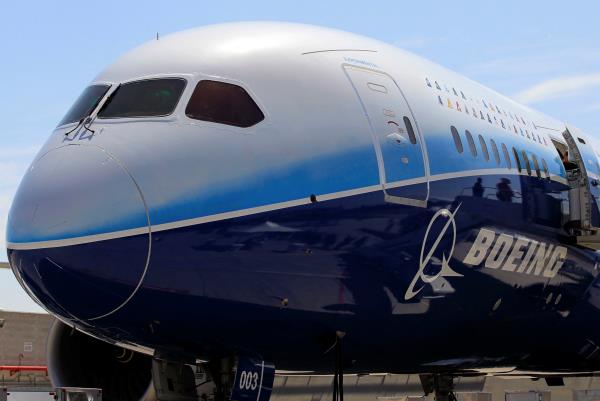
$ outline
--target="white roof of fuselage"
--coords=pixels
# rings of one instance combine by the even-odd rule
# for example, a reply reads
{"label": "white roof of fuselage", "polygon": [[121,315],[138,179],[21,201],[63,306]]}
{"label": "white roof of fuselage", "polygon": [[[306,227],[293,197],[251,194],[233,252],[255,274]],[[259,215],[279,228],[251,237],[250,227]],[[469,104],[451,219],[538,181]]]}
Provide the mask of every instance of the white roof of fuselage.
{"label": "white roof of fuselage", "polygon": [[243,22],[207,26],[174,33],[146,43],[125,54],[96,77],[95,81],[122,82],[141,77],[168,74],[188,74],[201,72],[211,75],[227,74],[242,68],[275,68],[291,57],[296,58],[305,52],[334,49],[378,50],[390,46],[381,42],[361,36],[333,29],[300,24],[276,22]]}
{"label": "white roof of fuselage", "polygon": [[535,110],[528,108],[501,94],[454,72],[411,53],[377,40],[340,30],[303,24],[280,22],[237,22],[200,27],[171,34],[148,42],[126,53],[98,75],[93,81],[117,83],[149,77],[194,74],[198,73],[218,77],[240,79],[257,74],[269,76],[269,72],[288,68],[291,74],[297,73],[299,59],[303,53],[330,50],[363,50],[376,51],[381,54],[394,54],[406,57],[404,62],[432,70],[441,69],[476,85],[484,91],[503,98],[541,121],[545,120],[554,125],[561,126],[560,122]]}

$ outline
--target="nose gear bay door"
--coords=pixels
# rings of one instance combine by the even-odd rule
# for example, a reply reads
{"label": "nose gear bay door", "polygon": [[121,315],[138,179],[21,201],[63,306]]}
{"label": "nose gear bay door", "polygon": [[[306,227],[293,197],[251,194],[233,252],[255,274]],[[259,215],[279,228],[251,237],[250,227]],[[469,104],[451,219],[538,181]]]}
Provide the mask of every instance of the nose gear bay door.
{"label": "nose gear bay door", "polygon": [[345,65],[344,69],[360,101],[369,123],[377,157],[381,185],[387,202],[423,207],[427,206],[428,190],[428,185],[426,169],[426,157],[423,147],[423,142],[416,123],[408,104],[396,82],[387,74],[372,70],[353,66]]}

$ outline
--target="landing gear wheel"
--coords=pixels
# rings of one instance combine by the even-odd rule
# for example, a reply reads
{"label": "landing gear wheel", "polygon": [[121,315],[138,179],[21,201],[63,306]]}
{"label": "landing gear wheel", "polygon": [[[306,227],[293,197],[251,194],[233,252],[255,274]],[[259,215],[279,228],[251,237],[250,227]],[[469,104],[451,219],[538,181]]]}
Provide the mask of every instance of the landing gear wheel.
{"label": "landing gear wheel", "polygon": [[443,375],[425,374],[420,376],[421,383],[426,396],[434,391],[435,397],[435,401],[456,401],[457,399],[453,391],[454,389],[453,376]]}

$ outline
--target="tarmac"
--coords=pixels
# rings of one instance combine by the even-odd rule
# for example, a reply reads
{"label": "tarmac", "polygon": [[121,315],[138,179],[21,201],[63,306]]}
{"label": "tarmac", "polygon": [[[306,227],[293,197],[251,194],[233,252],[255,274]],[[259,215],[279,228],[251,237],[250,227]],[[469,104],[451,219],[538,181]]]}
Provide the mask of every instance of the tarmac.
{"label": "tarmac", "polygon": [[[544,380],[534,380],[526,378],[475,377],[477,378],[458,378],[455,383],[455,393],[458,401],[600,401],[600,377],[576,378],[565,378],[565,386],[551,387],[547,386]],[[344,401],[434,401],[433,395],[423,396],[418,375],[368,375],[362,376],[344,375]],[[270,401],[327,401],[332,399],[332,376],[287,376],[277,375]],[[26,386],[22,384],[7,385],[11,395],[7,400],[24,401],[38,401],[53,400],[48,394],[53,389],[48,385]]]}
{"label": "tarmac", "polygon": [[[51,388],[46,372],[34,371],[15,371],[12,366],[46,366],[45,353],[47,333],[54,318],[46,314],[8,312],[0,310],[0,387],[8,387],[12,392],[10,400],[36,401],[45,400]],[[529,378],[505,378],[480,376],[456,378],[455,385],[458,401],[600,401],[600,377],[564,378],[565,386],[549,387],[544,380],[533,380]],[[423,392],[418,375],[378,374],[380,375],[344,375],[344,389],[345,401],[433,401],[433,394],[423,398]],[[288,375],[277,375],[275,381],[273,391],[271,401],[327,401],[332,399],[332,376]]]}

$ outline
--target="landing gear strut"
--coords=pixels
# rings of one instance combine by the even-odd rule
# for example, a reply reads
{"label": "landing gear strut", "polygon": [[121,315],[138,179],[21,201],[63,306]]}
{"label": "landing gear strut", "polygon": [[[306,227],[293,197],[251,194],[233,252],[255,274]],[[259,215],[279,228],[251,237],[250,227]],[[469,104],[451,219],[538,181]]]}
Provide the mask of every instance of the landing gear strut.
{"label": "landing gear strut", "polygon": [[454,385],[453,381],[454,377],[446,375],[422,374],[424,375],[420,375],[420,379],[425,395],[435,392],[435,401],[456,401],[456,397],[454,393]]}
{"label": "landing gear strut", "polygon": [[[230,358],[217,359],[208,363],[206,371],[214,383],[213,401],[228,401],[234,384],[235,378],[234,374],[236,362],[234,358],[230,357]],[[209,399],[209,397],[200,397],[204,399]]]}
{"label": "landing gear strut", "polygon": [[345,335],[345,332],[336,331],[336,341],[334,345],[335,351],[335,363],[333,385],[333,401],[344,401],[343,384],[343,360],[342,345],[342,341]]}

